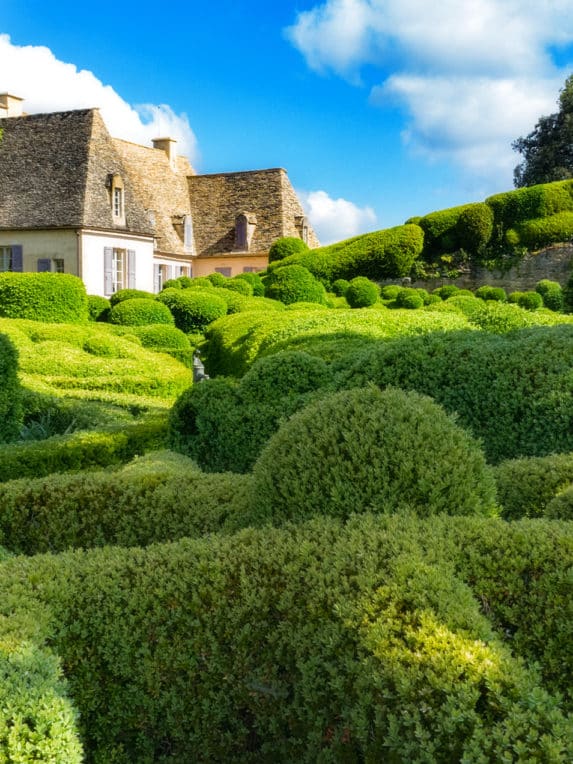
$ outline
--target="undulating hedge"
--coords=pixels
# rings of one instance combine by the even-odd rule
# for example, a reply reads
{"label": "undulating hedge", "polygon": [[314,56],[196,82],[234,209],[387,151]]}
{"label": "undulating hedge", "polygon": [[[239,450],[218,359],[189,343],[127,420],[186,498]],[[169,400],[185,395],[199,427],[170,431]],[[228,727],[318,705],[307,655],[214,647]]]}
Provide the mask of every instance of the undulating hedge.
{"label": "undulating hedge", "polygon": [[494,215],[494,224],[500,226],[503,231],[513,228],[516,224],[540,218],[546,218],[561,212],[573,210],[573,183],[569,181],[559,181],[554,183],[542,184],[514,190],[488,197],[484,202],[492,208]]}
{"label": "undulating hedge", "polygon": [[125,288],[119,290],[110,296],[109,301],[112,308],[121,302],[133,299],[155,299],[156,296],[150,292],[133,288]]}
{"label": "undulating hedge", "polygon": [[173,316],[167,305],[155,299],[143,298],[132,298],[121,301],[112,307],[110,312],[109,319],[112,324],[116,324],[130,326],[144,326],[155,324],[174,325],[175,321]]}
{"label": "undulating hedge", "polygon": [[424,232],[424,258],[430,260],[441,254],[453,252],[460,249],[464,249],[470,254],[475,254],[489,242],[493,229],[493,214],[491,208],[484,202],[465,205],[433,212],[421,218],[418,224]]}
{"label": "undulating hedge", "polygon": [[76,471],[122,463],[151,450],[156,450],[164,446],[167,433],[167,420],[163,417],[150,417],[139,422],[98,431],[84,431],[37,441],[29,441],[5,445],[0,445],[0,482],[26,477],[36,477],[58,472]]}
{"label": "undulating hedge", "polygon": [[265,280],[265,296],[288,305],[297,302],[316,302],[323,305],[326,301],[326,294],[324,286],[316,279],[308,269],[300,265],[291,265],[277,267]]}
{"label": "undulating hedge", "polygon": [[54,553],[73,548],[89,548],[111,544],[123,546],[140,546],[221,531],[230,518],[236,527],[245,511],[250,479],[246,476],[224,474],[206,475],[187,457],[164,451],[150,453],[114,471],[86,471],[15,480],[0,484],[0,544],[14,553],[31,555],[46,552]]}
{"label": "undulating hedge", "polygon": [[[381,387],[390,385],[430,395],[452,413],[457,412],[460,423],[482,440],[488,459],[493,463],[521,456],[541,456],[556,452],[573,452],[573,389],[571,382],[573,367],[573,325],[548,327],[540,326],[500,335],[483,332],[453,332],[388,340],[366,351],[340,371],[339,387],[362,386],[371,380]],[[504,307],[494,302],[493,307]]]}
{"label": "undulating hedge", "polygon": [[268,440],[286,418],[312,400],[314,393],[327,385],[330,378],[328,366],[324,361],[304,353],[288,351],[256,361],[238,384],[224,378],[212,379],[190,388],[179,397],[171,410],[169,420],[169,443],[171,448],[193,458],[206,472],[249,472]]}
{"label": "undulating hedge", "polygon": [[[565,565],[571,561],[573,539],[569,524],[520,522],[509,524],[481,518],[434,518],[430,521],[364,516],[344,525],[326,517],[290,529],[247,530],[237,534],[131,549],[115,548],[5,560],[0,579],[0,641],[4,646],[2,670],[16,663],[21,644],[36,654],[49,650],[58,655],[75,708],[86,760],[102,762],[249,761],[545,761],[566,764],[573,756],[573,733],[569,695],[552,695],[553,690],[572,686],[571,606]],[[35,729],[38,745],[62,746],[49,761],[77,762],[80,755],[70,756],[70,726],[38,725],[42,707],[34,696],[39,685],[55,687],[57,667],[54,659],[50,676],[30,671],[21,690],[26,702],[26,717],[0,705],[0,728],[13,730],[12,740],[0,737],[0,749],[5,759]]]}
{"label": "undulating hedge", "polygon": [[[422,229],[417,225],[410,224],[358,236],[329,246],[310,250],[306,253],[290,256],[276,265],[296,264],[304,266],[325,284],[329,285],[339,279],[351,279],[357,276],[365,276],[373,280],[378,280],[404,277],[409,275],[413,263],[422,254],[424,235]],[[268,270],[273,271],[273,263]]]}
{"label": "undulating hedge", "polygon": [[97,295],[88,295],[88,316],[90,321],[106,321],[109,319],[110,307],[110,302],[107,298]]}
{"label": "undulating hedge", "polygon": [[542,457],[533,457],[507,460],[498,465],[495,470],[498,500],[504,519],[513,520],[526,517],[531,518],[546,516],[547,507],[558,494],[573,484],[573,453],[557,453]]}
{"label": "undulating hedge", "polygon": [[573,211],[563,211],[550,216],[516,223],[506,234],[506,239],[513,245],[520,245],[532,250],[539,249],[552,243],[569,241],[573,236]]}
{"label": "undulating hedge", "polygon": [[168,307],[174,317],[176,327],[187,333],[202,331],[212,322],[227,313],[227,306],[223,299],[211,290],[195,289],[168,289],[163,291],[157,296],[157,300]]}
{"label": "undulating hedge", "polygon": [[327,514],[345,518],[356,512],[414,512],[424,517],[443,512],[451,514],[487,514],[493,511],[495,496],[493,477],[479,445],[432,400],[415,393],[394,389],[380,390],[374,386],[327,395],[293,415],[268,442],[253,468],[252,518],[254,523],[296,521],[307,519],[316,514]]}
{"label": "undulating hedge", "polygon": [[0,444],[17,439],[23,418],[22,399],[22,392],[18,376],[18,356],[15,346],[7,335],[0,333]]}
{"label": "undulating hedge", "polygon": [[143,347],[159,352],[167,353],[187,366],[192,367],[192,360],[193,352],[188,335],[178,329],[174,326],[163,324],[151,324],[151,325],[136,327],[136,335],[141,341]]}
{"label": "undulating hedge", "polygon": [[84,284],[78,277],[68,274],[46,273],[20,273],[6,272],[0,274],[0,317],[16,319],[29,319],[40,322],[63,323],[82,323],[88,320],[88,299]]}

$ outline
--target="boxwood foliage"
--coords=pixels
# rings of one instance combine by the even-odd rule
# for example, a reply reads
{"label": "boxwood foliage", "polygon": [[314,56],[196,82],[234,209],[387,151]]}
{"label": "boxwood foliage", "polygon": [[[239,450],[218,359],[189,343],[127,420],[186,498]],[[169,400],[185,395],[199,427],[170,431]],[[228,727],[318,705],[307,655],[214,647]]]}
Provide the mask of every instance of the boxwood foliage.
{"label": "boxwood foliage", "polygon": [[[349,282],[347,289],[343,292],[348,304],[352,308],[364,308],[374,304],[378,301],[380,290],[377,284],[365,277],[357,276]],[[336,283],[340,283],[339,279]]]}
{"label": "boxwood foliage", "polygon": [[260,276],[259,273],[251,272],[245,272],[235,275],[232,280],[243,280],[250,284],[252,288],[252,292],[253,296],[260,297],[264,296],[264,285]]}
{"label": "boxwood foliage", "polygon": [[516,223],[506,234],[506,241],[514,246],[520,245],[532,250],[539,249],[552,243],[568,241],[573,237],[573,211],[564,211],[551,216]]}
{"label": "boxwood foliage", "polygon": [[315,278],[309,270],[301,265],[290,264],[277,268],[265,279],[265,296],[272,299],[277,300],[287,305],[293,303],[302,301],[326,304],[326,294],[324,286]]}
{"label": "boxwood foliage", "polygon": [[573,521],[573,481],[568,487],[558,494],[548,503],[546,511],[546,517],[551,519]]}
{"label": "boxwood foliage", "polygon": [[109,321],[110,306],[110,302],[107,298],[96,295],[88,295],[88,317],[90,321]]}
{"label": "boxwood foliage", "polygon": [[490,300],[494,301],[505,302],[507,299],[507,294],[504,288],[487,285],[484,285],[475,290],[475,296],[486,301]]}
{"label": "boxwood foliage", "polygon": [[454,332],[388,340],[365,352],[340,370],[339,387],[362,386],[370,380],[382,387],[392,385],[430,395],[450,412],[457,412],[460,422],[482,440],[488,459],[494,463],[519,456],[541,456],[556,452],[573,452],[573,389],[571,383],[573,364],[573,326],[535,327],[502,335],[479,332]]}
{"label": "boxwood foliage", "polygon": [[496,467],[495,472],[498,499],[504,519],[511,520],[527,517],[540,517],[546,515],[548,506],[557,495],[573,484],[573,453],[553,454],[543,457],[531,457],[504,461]]}
{"label": "boxwood foliage", "polygon": [[0,485],[0,543],[14,553],[31,555],[46,552],[58,552],[71,548],[88,548],[110,544],[125,546],[145,545],[221,531],[230,517],[235,527],[244,513],[250,477],[226,474],[205,475],[189,458],[167,451],[149,453],[116,470],[84,471],[73,474],[52,474],[42,477],[9,481]]}
{"label": "boxwood foliage", "polygon": [[26,477],[44,476],[56,472],[77,471],[100,466],[101,467],[126,462],[147,451],[156,450],[164,445],[167,431],[167,423],[164,417],[149,417],[143,420],[129,425],[110,426],[98,431],[82,431],[60,436],[55,436],[42,440],[0,445],[0,462],[2,466],[0,473],[0,482]]}
{"label": "boxwood foliage", "polygon": [[[397,278],[409,275],[412,265],[422,252],[424,235],[422,229],[416,225],[409,224],[359,236],[324,247],[310,250],[306,253],[291,256],[276,264],[281,266],[295,264],[304,266],[325,284],[329,285],[340,278],[349,280],[357,276],[365,276],[374,280]],[[273,263],[268,270],[273,271]]]}
{"label": "boxwood foliage", "polygon": [[490,196],[484,201],[492,208],[494,215],[494,224],[500,227],[502,231],[507,231],[518,223],[539,218],[546,218],[565,211],[573,211],[573,182],[568,180],[532,186]]}
{"label": "boxwood foliage", "polygon": [[227,306],[223,299],[211,290],[195,289],[166,289],[157,296],[157,300],[167,306],[173,315],[176,327],[186,333],[202,331],[212,322],[227,313]]}
{"label": "boxwood foliage", "polygon": [[109,319],[111,323],[116,324],[132,326],[144,326],[152,324],[159,324],[174,325],[174,318],[168,306],[155,299],[141,298],[126,299],[118,303],[111,308]]}
{"label": "boxwood foliage", "polygon": [[282,237],[273,242],[270,248],[268,261],[270,263],[281,260],[289,256],[309,251],[308,245],[303,240],[298,237]]}
{"label": "boxwood foliage", "polygon": [[262,448],[284,419],[307,404],[314,393],[327,385],[330,377],[327,363],[303,352],[291,351],[258,360],[237,384],[225,378],[214,379],[192,387],[180,396],[170,412],[169,425],[169,444],[174,450],[190,456],[207,472],[246,472],[251,469]]}
{"label": "boxwood foliage", "polygon": [[125,288],[119,290],[110,296],[109,301],[112,308],[124,301],[130,300],[135,298],[140,299],[155,299],[156,296],[153,293],[133,288]]}
{"label": "boxwood foliage", "polygon": [[18,436],[23,417],[22,400],[22,393],[18,375],[18,355],[15,347],[7,335],[0,333],[0,443],[16,440]]}
{"label": "boxwood foliage", "polygon": [[30,319],[37,321],[57,323],[82,323],[88,320],[88,301],[85,287],[81,279],[69,274],[43,273],[0,273],[0,317]]}
{"label": "boxwood foliage", "polygon": [[[550,694],[557,667],[561,684],[571,684],[571,642],[566,638],[572,612],[564,564],[571,559],[572,532],[563,524],[507,524],[479,518],[434,518],[430,521],[364,516],[345,526],[327,517],[289,529],[267,529],[132,549],[117,548],[13,558],[4,562],[0,582],[0,614],[0,640],[9,632],[3,670],[25,642],[42,652],[48,642],[59,657],[79,716],[79,728],[87,761],[115,762],[204,761],[377,761],[381,758],[407,762],[533,760],[566,764],[573,756],[573,729],[565,712],[568,698]],[[30,730],[41,712],[33,695],[42,679],[26,675]],[[64,745],[62,730],[38,728],[38,738],[47,745]],[[12,714],[1,704],[0,717],[10,729]],[[76,762],[62,750],[54,761]],[[523,661],[537,661],[541,671]]]}
{"label": "boxwood foliage", "polygon": [[542,279],[535,284],[535,289],[542,297],[544,307],[557,312],[563,311],[564,306],[564,301],[563,290],[560,284],[557,282],[546,279]]}
{"label": "boxwood foliage", "polygon": [[455,207],[430,213],[420,219],[419,225],[424,232],[424,259],[431,260],[440,255],[462,249],[473,255],[479,252],[490,240],[493,230],[493,214],[491,208],[483,202]]}
{"label": "boxwood foliage", "polygon": [[145,326],[136,327],[136,335],[141,341],[143,347],[159,352],[167,353],[183,363],[187,366],[192,367],[193,353],[189,338],[184,332],[174,326],[163,324],[153,324]]}
{"label": "boxwood foliage", "polygon": [[426,516],[443,512],[460,515],[491,512],[494,504],[494,482],[480,446],[433,401],[416,393],[393,389],[380,390],[371,386],[328,395],[294,415],[273,435],[254,466],[253,477],[252,521],[256,523],[304,520],[318,513],[347,518],[352,513],[368,511],[387,513],[407,511]]}

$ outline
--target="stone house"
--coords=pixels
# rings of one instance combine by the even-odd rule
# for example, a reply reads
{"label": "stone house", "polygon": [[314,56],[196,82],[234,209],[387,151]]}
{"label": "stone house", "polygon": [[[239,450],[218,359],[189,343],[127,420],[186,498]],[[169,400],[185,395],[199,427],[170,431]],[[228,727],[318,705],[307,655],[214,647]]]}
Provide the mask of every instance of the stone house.
{"label": "stone house", "polygon": [[165,280],[183,275],[195,277],[218,271],[228,276],[265,269],[271,243],[282,236],[298,236],[315,248],[319,243],[283,168],[198,176],[186,158],[177,155],[174,139],[158,137],[151,148],[111,137],[97,108],[34,115],[23,115],[21,99],[5,94],[0,96],[0,271],[46,271],[71,273],[82,278],[89,293],[106,296],[126,287],[158,292]]}

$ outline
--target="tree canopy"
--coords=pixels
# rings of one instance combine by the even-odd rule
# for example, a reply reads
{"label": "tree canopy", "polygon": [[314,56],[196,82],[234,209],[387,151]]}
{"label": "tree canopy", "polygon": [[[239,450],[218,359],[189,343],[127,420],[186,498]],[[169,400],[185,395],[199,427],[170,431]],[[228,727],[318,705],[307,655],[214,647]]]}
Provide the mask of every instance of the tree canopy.
{"label": "tree canopy", "polygon": [[567,79],[558,99],[559,111],[548,116],[541,116],[533,131],[525,137],[520,137],[512,143],[512,148],[523,156],[523,161],[514,168],[514,185],[518,188],[537,184],[573,178],[573,73]]}

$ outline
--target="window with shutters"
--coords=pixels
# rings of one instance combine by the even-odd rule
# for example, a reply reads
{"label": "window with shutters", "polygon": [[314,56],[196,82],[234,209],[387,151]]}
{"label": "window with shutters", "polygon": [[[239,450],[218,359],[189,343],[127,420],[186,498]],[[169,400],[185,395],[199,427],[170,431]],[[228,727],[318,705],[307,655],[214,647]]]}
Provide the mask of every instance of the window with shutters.
{"label": "window with shutters", "polygon": [[15,245],[13,246],[0,246],[0,272],[22,272],[23,268],[22,255],[22,245]]}
{"label": "window with shutters", "polygon": [[163,289],[165,282],[173,278],[174,277],[173,270],[173,266],[166,264],[154,264],[154,292],[157,293]]}
{"label": "window with shutters", "polygon": [[107,187],[110,197],[113,221],[114,225],[126,226],[124,185],[123,180],[119,174],[108,175]]}
{"label": "window with shutters", "polygon": [[104,249],[104,291],[106,295],[110,295],[124,288],[135,288],[135,251],[111,247]]}

